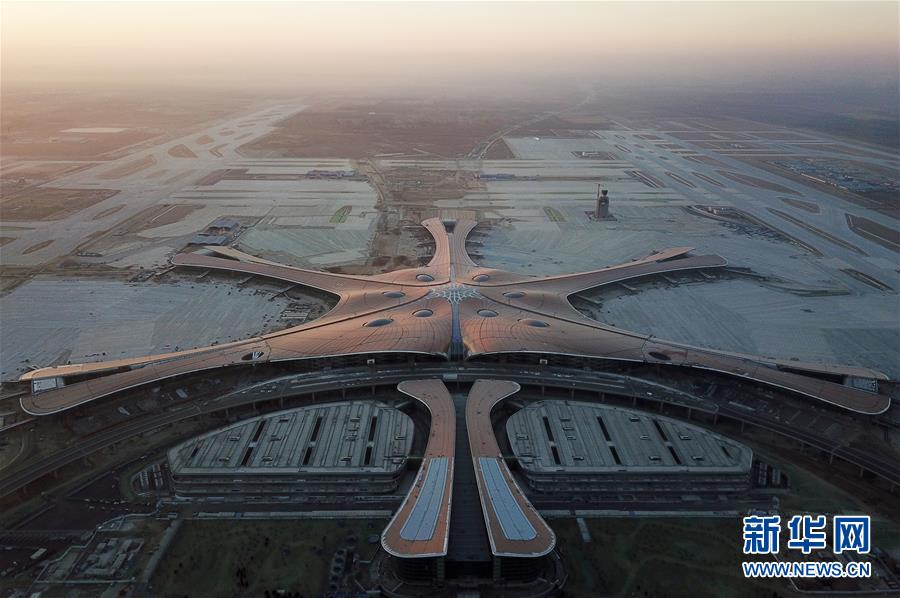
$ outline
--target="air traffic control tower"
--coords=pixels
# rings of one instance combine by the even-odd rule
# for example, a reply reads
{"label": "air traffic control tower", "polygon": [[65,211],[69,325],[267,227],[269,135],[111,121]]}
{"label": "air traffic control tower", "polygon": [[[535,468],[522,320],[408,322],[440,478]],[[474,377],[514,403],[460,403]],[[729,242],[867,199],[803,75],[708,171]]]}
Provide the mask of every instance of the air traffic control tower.
{"label": "air traffic control tower", "polygon": [[617,219],[610,214],[610,204],[609,193],[607,189],[602,189],[600,184],[598,186],[596,205],[594,215],[594,219],[600,221],[615,220]]}

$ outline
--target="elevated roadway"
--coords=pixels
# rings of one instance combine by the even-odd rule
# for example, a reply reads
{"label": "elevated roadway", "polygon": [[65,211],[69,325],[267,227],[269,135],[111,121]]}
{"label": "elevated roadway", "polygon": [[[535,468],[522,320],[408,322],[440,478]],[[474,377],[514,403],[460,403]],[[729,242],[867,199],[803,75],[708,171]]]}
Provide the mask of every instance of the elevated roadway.
{"label": "elevated roadway", "polygon": [[523,385],[611,394],[650,401],[669,403],[700,412],[718,415],[759,427],[801,442],[848,462],[900,487],[900,462],[890,456],[883,456],[848,446],[841,442],[777,420],[762,413],[749,411],[701,397],[661,384],[624,375],[571,368],[545,366],[538,368],[512,364],[469,364],[436,364],[343,369],[284,376],[271,380],[254,384],[218,398],[189,404],[177,410],[139,417],[79,440],[52,454],[30,463],[20,469],[0,475],[0,497],[13,493],[35,481],[98,450],[169,424],[200,415],[265,401],[279,400],[287,397],[353,388],[398,384],[411,379],[433,378],[472,383],[479,378],[507,380]]}

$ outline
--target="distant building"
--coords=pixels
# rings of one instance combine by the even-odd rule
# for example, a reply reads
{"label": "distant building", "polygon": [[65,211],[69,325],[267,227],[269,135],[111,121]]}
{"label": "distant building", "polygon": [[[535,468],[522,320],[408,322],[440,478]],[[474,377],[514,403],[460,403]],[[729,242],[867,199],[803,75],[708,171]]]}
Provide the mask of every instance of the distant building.
{"label": "distant building", "polygon": [[227,245],[230,237],[223,235],[197,234],[187,243],[190,245],[203,245],[222,246]]}
{"label": "distant building", "polygon": [[240,227],[240,223],[232,219],[220,218],[211,223],[207,229],[207,231],[222,234],[226,232],[230,233],[235,231]]}
{"label": "distant building", "polygon": [[532,176],[523,176],[506,173],[478,173],[475,178],[485,181],[505,181],[528,180],[535,180],[536,177]]}
{"label": "distant building", "polygon": [[612,498],[620,494],[703,493],[742,493],[750,487],[753,456],[750,448],[703,428],[674,419],[644,412],[591,403],[556,400],[548,400],[530,404],[510,417],[506,426],[510,444],[526,480],[531,487],[541,492],[570,495],[584,493],[600,496],[607,494]]}
{"label": "distant building", "polygon": [[235,495],[341,494],[391,492],[397,488],[413,443],[414,426],[410,417],[395,408],[372,401],[356,401],[298,408],[251,418],[199,436],[169,449],[168,458],[172,486],[178,495],[188,497]]}
{"label": "distant building", "polygon": [[311,169],[305,174],[306,178],[321,179],[333,179],[352,178],[356,176],[357,172],[354,170],[331,170]]}

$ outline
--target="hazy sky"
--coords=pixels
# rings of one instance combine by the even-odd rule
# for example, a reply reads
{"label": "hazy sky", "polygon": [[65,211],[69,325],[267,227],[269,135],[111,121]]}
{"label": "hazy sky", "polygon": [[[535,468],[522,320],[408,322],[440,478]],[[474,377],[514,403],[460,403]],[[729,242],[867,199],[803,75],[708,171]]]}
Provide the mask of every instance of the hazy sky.
{"label": "hazy sky", "polygon": [[898,2],[725,2],[469,3],[320,3],[12,2],[0,2],[2,80],[7,84],[28,82],[72,84],[202,86],[256,89],[306,90],[327,88],[418,87],[581,79],[610,83],[767,86],[831,83],[882,86],[896,85],[898,64]]}

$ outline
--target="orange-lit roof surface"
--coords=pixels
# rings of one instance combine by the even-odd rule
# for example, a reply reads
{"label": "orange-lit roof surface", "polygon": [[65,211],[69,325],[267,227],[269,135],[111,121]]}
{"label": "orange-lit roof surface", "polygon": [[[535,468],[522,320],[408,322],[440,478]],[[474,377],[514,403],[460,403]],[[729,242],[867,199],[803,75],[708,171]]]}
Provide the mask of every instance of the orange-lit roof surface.
{"label": "orange-lit roof surface", "polygon": [[420,468],[415,481],[400,507],[382,534],[381,541],[383,548],[392,555],[407,558],[437,557],[446,555],[448,546],[454,465],[456,421],[455,409],[448,390],[440,380],[403,381],[398,387],[400,391],[424,404],[431,414],[430,434]]}
{"label": "orange-lit roof surface", "polygon": [[519,386],[516,382],[497,380],[476,380],[469,393],[466,405],[466,421],[479,495],[492,552],[496,556],[519,557],[535,557],[547,554],[554,548],[556,540],[554,533],[530,503],[513,477],[503,458],[492,427],[490,415],[492,409],[501,401],[519,390]]}
{"label": "orange-lit roof surface", "polygon": [[676,271],[724,267],[727,260],[717,255],[688,256],[691,248],[683,247],[663,250],[629,262],[583,273],[546,277],[531,277],[475,265],[465,250],[465,240],[477,223],[471,220],[455,221],[450,232],[441,220],[432,218],[422,223],[435,239],[435,253],[428,265],[372,276],[341,275],[284,266],[228,248],[205,248],[214,255],[190,253],[176,255],[171,261],[175,266],[233,271],[264,276],[321,289],[339,296],[338,304],[323,317],[306,324],[248,340],[182,352],[106,362],[48,367],[23,374],[22,381],[95,375],[93,379],[76,381],[21,398],[22,407],[33,416],[55,413],[125,389],[187,373],[242,364],[355,354],[406,352],[465,359],[491,353],[520,352],[575,355],[667,365],[678,365],[728,374],[775,386],[863,414],[880,414],[888,408],[891,397],[816,377],[819,373],[886,381],[887,375],[867,368],[811,364],[723,352],[678,344],[610,327],[584,317],[567,300],[573,293],[642,276]]}

